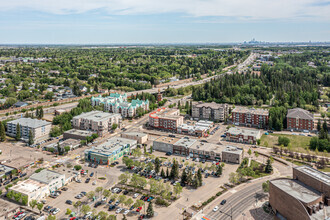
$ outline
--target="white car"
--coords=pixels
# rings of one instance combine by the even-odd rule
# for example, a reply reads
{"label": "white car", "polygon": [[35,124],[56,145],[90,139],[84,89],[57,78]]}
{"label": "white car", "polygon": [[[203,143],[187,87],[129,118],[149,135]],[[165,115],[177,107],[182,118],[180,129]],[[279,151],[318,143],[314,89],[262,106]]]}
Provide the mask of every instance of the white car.
{"label": "white car", "polygon": [[60,212],[60,209],[58,208],[56,208],[55,212],[54,210],[52,214],[55,215]]}
{"label": "white car", "polygon": [[117,215],[118,214],[122,211],[122,208],[118,208],[116,211]]}
{"label": "white car", "polygon": [[92,185],[96,185],[96,181],[93,181]]}
{"label": "white car", "polygon": [[190,159],[189,155],[187,158],[186,156],[186,160],[189,160]]}
{"label": "white car", "polygon": [[218,211],[219,207],[217,206],[215,206],[213,210],[214,212]]}
{"label": "white car", "polygon": [[131,211],[127,209],[128,210],[124,210],[126,211],[122,214],[126,215]]}
{"label": "white car", "polygon": [[137,198],[139,195],[139,193],[135,193],[133,197],[133,198]]}
{"label": "white car", "polygon": [[101,201],[104,202],[106,202],[107,198],[105,197],[103,197]]}

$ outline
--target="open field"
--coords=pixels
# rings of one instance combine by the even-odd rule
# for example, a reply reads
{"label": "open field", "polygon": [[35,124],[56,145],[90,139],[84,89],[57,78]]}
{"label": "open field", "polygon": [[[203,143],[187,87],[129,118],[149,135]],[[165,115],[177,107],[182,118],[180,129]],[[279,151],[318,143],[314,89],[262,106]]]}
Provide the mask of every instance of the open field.
{"label": "open field", "polygon": [[[309,147],[309,144],[312,137],[297,135],[277,134],[270,134],[268,135],[262,135],[261,139],[261,146],[266,146],[271,148],[274,147],[279,147],[278,142],[278,137],[280,136],[289,138],[292,147],[292,151],[296,152],[305,153],[309,152],[311,154],[315,154],[315,152],[313,151],[308,151]],[[324,155],[324,153],[319,153],[319,155]],[[330,156],[330,154],[327,154],[327,156]]]}

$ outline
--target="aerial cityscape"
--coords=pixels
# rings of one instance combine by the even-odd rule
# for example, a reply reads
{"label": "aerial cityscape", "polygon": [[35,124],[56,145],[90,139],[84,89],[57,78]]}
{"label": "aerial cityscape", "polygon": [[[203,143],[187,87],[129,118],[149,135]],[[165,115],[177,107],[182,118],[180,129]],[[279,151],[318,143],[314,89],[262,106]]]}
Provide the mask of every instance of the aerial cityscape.
{"label": "aerial cityscape", "polygon": [[169,1],[57,0],[1,1],[0,71],[0,220],[131,220],[136,219],[181,220],[330,220],[330,3],[322,0],[284,1],[269,2],[257,0]]}

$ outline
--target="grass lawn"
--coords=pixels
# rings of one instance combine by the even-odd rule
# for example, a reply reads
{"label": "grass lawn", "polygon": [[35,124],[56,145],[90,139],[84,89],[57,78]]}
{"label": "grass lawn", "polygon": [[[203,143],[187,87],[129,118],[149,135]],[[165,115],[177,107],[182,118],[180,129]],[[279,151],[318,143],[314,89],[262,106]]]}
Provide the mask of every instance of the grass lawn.
{"label": "grass lawn", "polygon": [[318,169],[319,171],[326,172],[330,172],[330,167],[327,167],[323,169]]}
{"label": "grass lawn", "polygon": [[291,147],[292,145],[292,150],[296,152],[306,153],[308,148],[309,148],[309,142],[310,144],[311,137],[305,136],[296,135],[278,134],[271,134],[267,135],[263,134],[261,138],[261,146],[265,146],[266,141],[267,142],[269,147],[271,148],[275,146],[275,147],[279,147],[278,142],[278,138],[279,136],[286,137],[290,139]]}

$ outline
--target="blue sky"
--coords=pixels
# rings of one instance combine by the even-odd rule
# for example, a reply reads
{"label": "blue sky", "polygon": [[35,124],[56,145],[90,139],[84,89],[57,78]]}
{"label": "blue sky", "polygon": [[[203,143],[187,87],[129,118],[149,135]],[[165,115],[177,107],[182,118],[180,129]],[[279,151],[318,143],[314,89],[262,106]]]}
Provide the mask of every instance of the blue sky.
{"label": "blue sky", "polygon": [[262,41],[276,42],[307,41],[330,41],[330,1],[318,0],[249,0],[169,0],[163,1],[157,0],[28,0],[0,0],[0,44],[22,43],[27,44],[72,44],[78,44],[163,43],[218,43],[241,42],[255,38]]}

